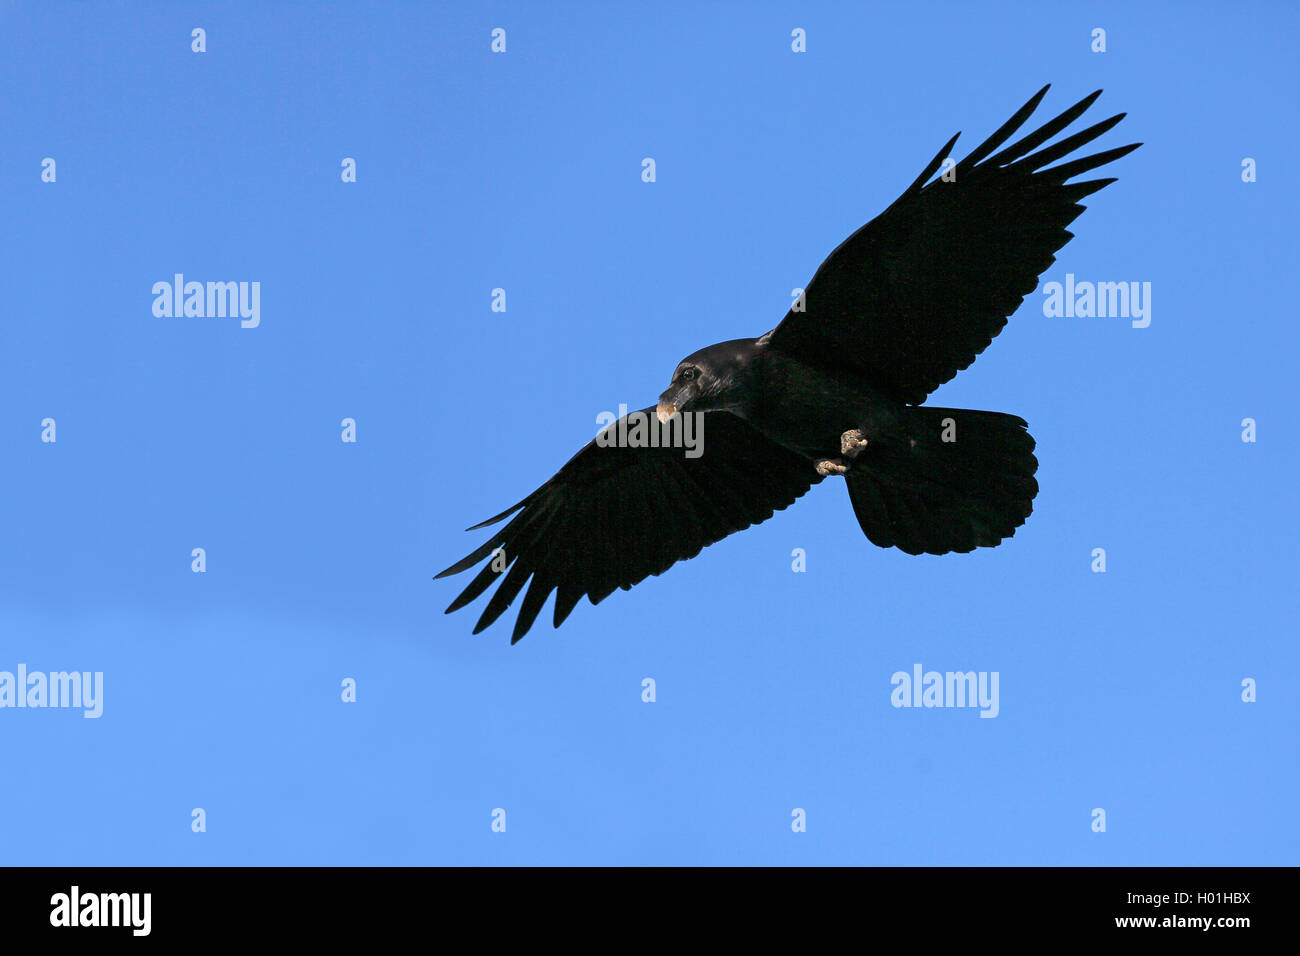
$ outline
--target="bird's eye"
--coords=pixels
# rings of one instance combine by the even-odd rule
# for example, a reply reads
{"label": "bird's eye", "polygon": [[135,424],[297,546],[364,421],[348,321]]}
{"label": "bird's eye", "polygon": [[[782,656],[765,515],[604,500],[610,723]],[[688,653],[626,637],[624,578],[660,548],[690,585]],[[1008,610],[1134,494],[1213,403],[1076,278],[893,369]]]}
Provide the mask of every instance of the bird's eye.
{"label": "bird's eye", "polygon": [[690,381],[695,379],[697,371],[694,367],[687,367],[682,371],[681,376],[683,380]]}

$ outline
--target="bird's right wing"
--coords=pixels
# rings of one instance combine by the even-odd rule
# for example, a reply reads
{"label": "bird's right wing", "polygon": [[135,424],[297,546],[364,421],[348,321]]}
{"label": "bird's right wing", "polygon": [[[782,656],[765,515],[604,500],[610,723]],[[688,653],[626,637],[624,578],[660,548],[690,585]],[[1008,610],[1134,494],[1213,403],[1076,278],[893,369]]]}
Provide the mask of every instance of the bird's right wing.
{"label": "bird's right wing", "polygon": [[596,605],[616,588],[628,589],[651,574],[656,575],[728,535],[763,521],[792,503],[820,479],[810,461],[767,438],[743,420],[726,412],[705,412],[700,419],[701,456],[690,458],[683,447],[646,447],[615,439],[639,415],[645,442],[653,431],[661,445],[667,432],[650,408],[632,413],[605,429],[601,435],[587,444],[547,482],[518,504],[469,531],[512,517],[506,525],[470,555],[438,574],[438,578],[463,571],[485,559],[489,561],[446,611],[462,608],[500,580],[473,633],[493,624],[530,580],[511,639],[517,642],[531,626],[552,590],[557,591],[553,622],[557,628],[584,594]]}
{"label": "bird's right wing", "polygon": [[994,153],[1028,118],[1048,90],[1046,86],[996,132],[949,171],[930,182],[957,140],[954,135],[914,182],[887,210],[854,233],[826,258],[804,291],[801,311],[791,310],[777,328],[760,340],[779,350],[819,365],[840,365],[865,378],[900,402],[919,405],[928,394],[974,361],[1038,282],[1038,276],[1054,262],[1054,254],[1072,237],[1066,228],[1083,210],[1080,200],[1115,180],[1106,178],[1068,184],[1066,180],[1109,163],[1141,144],[1123,146],[1048,167],[1112,128],[1125,114],[1107,119],[1042,149],[1043,144],[1075,121],[1098,97],[1099,90],[1016,142]]}

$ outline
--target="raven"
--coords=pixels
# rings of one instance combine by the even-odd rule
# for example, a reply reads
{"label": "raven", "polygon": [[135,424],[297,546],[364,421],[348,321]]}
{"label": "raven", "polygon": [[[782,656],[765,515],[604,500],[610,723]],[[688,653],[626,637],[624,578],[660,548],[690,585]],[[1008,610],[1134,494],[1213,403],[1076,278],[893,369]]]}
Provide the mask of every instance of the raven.
{"label": "raven", "polygon": [[[1116,180],[1110,177],[1069,184],[1066,180],[1111,162],[1142,145],[1133,143],[1046,168],[1117,125],[1123,112],[1039,149],[1078,118],[1101,94],[1099,90],[996,154],[1037,107],[1051,85],[1044,87],[974,151],[934,179],[958,138],[954,135],[895,202],[833,250],[778,326],[759,338],[722,342],[693,353],[679,363],[657,405],[623,416],[586,445],[547,482],[517,504],[468,531],[512,519],[481,546],[436,577],[458,573],[490,559],[446,611],[463,607],[499,581],[473,632],[493,624],[528,583],[511,642],[528,632],[551,592],[556,591],[553,624],[558,628],[584,594],[594,606],[619,587],[625,590],[788,506],[826,476],[844,476],[855,517],[869,541],[911,554],[961,552],[998,545],[1028,518],[1037,491],[1035,445],[1023,418],[995,412],[921,406],[929,394],[973,362],[1006,323],[1072,235],[1066,228],[1084,209],[1079,201]],[[693,457],[678,447],[685,415],[698,417],[703,452]]]}

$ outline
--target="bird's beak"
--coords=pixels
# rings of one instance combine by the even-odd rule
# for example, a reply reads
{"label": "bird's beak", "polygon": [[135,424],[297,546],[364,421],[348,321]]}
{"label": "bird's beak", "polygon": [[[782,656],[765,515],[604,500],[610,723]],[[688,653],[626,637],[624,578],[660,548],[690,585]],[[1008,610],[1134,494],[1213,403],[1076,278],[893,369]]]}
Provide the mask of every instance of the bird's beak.
{"label": "bird's beak", "polygon": [[678,405],[661,398],[657,405],[656,413],[658,421],[662,424],[666,424],[672,416],[676,414],[679,410]]}

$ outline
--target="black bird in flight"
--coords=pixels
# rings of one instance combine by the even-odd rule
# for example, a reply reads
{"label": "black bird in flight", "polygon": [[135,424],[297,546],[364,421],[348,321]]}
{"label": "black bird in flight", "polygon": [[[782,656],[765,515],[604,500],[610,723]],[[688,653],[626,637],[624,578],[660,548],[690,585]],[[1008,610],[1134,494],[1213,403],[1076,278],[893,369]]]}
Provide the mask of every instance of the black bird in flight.
{"label": "black bird in flight", "polygon": [[[1065,181],[1109,163],[1141,145],[1132,144],[1050,166],[1111,129],[1125,114],[1116,115],[1043,148],[1093,103],[1100,89],[1013,144],[997,151],[1028,118],[1048,91],[1046,86],[973,152],[932,180],[957,140],[955,135],[893,204],[835,248],[778,326],[761,337],[718,343],[689,355],[678,366],[656,406],[628,414],[587,444],[547,482],[514,506],[468,530],[512,519],[481,546],[436,577],[455,574],[490,559],[446,611],[462,608],[499,581],[473,632],[491,625],[527,586],[511,643],[526,634],[552,591],[556,592],[553,621],[558,628],[584,594],[594,604],[783,509],[828,475],[843,475],[857,520],[870,542],[913,554],[959,552],[997,545],[1027,519],[1037,492],[1035,446],[1024,419],[1004,413],[921,406],[931,392],[974,361],[1006,323],[1072,235],[1066,228],[1085,208],[1079,201],[1116,180],[1108,177],[1069,184]],[[702,455],[683,452],[683,415],[700,424]]]}

